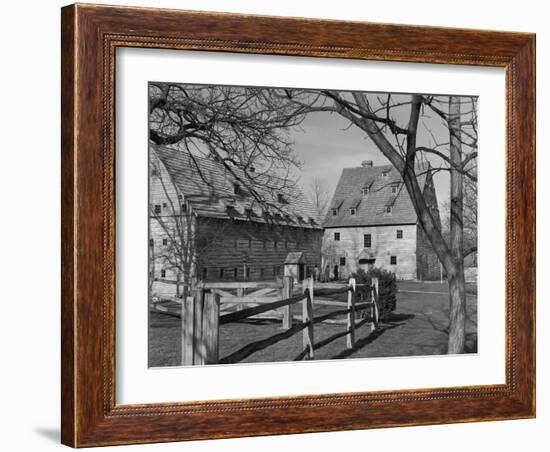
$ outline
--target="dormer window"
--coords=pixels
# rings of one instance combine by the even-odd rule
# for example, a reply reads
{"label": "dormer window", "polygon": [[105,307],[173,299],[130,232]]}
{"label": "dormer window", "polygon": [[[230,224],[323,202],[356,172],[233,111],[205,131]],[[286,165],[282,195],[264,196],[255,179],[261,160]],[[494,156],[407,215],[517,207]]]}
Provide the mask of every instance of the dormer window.
{"label": "dormer window", "polygon": [[333,216],[337,216],[338,214],[338,209],[332,209],[332,214]]}
{"label": "dormer window", "polygon": [[398,190],[399,186],[399,185],[396,184],[391,186],[391,192],[392,194],[396,194]]}
{"label": "dormer window", "polygon": [[363,187],[361,192],[363,196],[367,196],[369,194],[370,190],[370,188],[368,187]]}
{"label": "dormer window", "polygon": [[393,208],[392,206],[391,206],[386,206],[386,214],[390,214],[391,216]]}
{"label": "dormer window", "polygon": [[350,211],[350,215],[356,215],[356,210],[355,208],[351,208]]}

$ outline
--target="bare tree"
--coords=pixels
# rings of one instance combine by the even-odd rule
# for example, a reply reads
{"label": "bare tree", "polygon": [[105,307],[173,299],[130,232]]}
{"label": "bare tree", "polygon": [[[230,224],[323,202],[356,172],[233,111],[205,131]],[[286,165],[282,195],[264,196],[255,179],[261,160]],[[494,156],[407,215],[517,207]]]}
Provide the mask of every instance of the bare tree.
{"label": "bare tree", "polygon": [[[149,84],[149,140],[156,145],[174,145],[192,157],[199,155],[218,161],[235,180],[248,190],[251,197],[268,209],[280,210],[279,194],[290,200],[297,195],[296,170],[300,168],[300,163],[294,151],[288,130],[300,125],[305,116],[306,108],[289,101],[287,96],[275,95],[273,90],[261,88],[190,85],[154,82]],[[195,160],[195,169],[200,173],[200,169]]]}
{"label": "bare tree", "polygon": [[314,207],[320,220],[323,219],[327,212],[330,200],[331,193],[324,182],[320,178],[316,177],[312,179],[306,192],[308,198],[310,202]]}
{"label": "bare tree", "polygon": [[[477,176],[472,168],[477,157],[477,98],[446,96],[401,95],[397,101],[390,93],[385,96],[355,92],[321,91],[325,99],[317,98],[310,104],[310,111],[323,111],[336,112],[364,132],[401,175],[417,215],[419,222],[446,271],[449,285],[450,307],[448,353],[460,353],[464,352],[465,330],[465,299],[463,219],[464,177],[477,183]],[[429,203],[424,197],[419,182],[416,163],[427,155],[436,156],[441,162],[440,166],[428,169],[432,174],[442,170],[450,173],[450,241],[444,238],[440,226],[432,215]],[[432,124],[434,116],[446,128],[449,138],[447,143],[435,143],[431,146],[420,144],[417,136],[422,119],[429,119]],[[305,106],[312,96],[305,96],[303,90],[289,95],[298,105]],[[406,123],[400,124],[395,118],[396,109],[408,110]]]}

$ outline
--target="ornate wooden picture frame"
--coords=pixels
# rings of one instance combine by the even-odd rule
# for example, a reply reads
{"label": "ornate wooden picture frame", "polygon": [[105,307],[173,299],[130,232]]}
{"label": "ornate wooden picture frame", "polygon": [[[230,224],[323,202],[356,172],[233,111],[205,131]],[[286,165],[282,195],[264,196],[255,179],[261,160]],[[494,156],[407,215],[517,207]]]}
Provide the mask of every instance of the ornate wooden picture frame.
{"label": "ornate wooden picture frame", "polygon": [[[320,20],[86,5],[74,5],[62,8],[62,395],[62,443],[78,447],[358,429],[397,426],[526,418],[535,417],[535,38],[534,34]],[[115,82],[116,49],[123,47],[206,51],[426,63],[453,64],[506,68],[506,382],[496,385],[332,394],[200,402],[180,402],[140,405],[116,405],[115,396]]]}

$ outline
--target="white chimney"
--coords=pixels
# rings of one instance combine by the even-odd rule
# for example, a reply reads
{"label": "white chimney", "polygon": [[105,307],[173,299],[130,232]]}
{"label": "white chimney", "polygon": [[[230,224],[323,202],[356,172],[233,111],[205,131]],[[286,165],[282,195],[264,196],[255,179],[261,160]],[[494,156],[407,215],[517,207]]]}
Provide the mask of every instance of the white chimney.
{"label": "white chimney", "polygon": [[373,167],[373,161],[371,160],[366,160],[362,161],[361,165],[363,166],[361,167]]}

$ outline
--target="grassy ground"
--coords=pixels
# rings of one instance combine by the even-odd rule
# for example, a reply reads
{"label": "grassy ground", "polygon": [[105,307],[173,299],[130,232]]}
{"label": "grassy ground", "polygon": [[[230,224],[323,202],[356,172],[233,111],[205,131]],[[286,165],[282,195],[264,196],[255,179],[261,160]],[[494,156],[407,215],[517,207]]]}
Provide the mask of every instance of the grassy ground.
{"label": "grassy ground", "polygon": [[[314,351],[316,359],[354,358],[427,355],[445,354],[447,350],[447,336],[448,300],[447,283],[398,282],[397,309],[372,333],[367,325],[356,331],[356,347],[351,350],[346,349],[346,338],[342,337]],[[149,352],[149,365],[155,367],[179,365],[181,349],[180,336],[180,319],[159,314],[152,314],[150,323]],[[224,325],[220,329],[220,357],[226,356],[251,342],[265,338],[282,331],[280,322],[265,320],[248,320],[250,321]],[[302,351],[302,334],[298,333],[293,337],[273,345],[246,358],[243,362],[270,362],[291,360]],[[469,285],[467,291],[467,353],[477,353],[477,307],[475,286]],[[315,343],[345,330],[345,325],[315,324]],[[323,314],[337,308],[315,307],[315,316]],[[297,312],[301,308],[296,306]]]}

